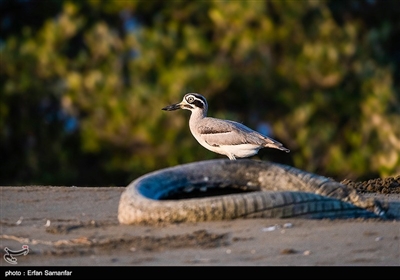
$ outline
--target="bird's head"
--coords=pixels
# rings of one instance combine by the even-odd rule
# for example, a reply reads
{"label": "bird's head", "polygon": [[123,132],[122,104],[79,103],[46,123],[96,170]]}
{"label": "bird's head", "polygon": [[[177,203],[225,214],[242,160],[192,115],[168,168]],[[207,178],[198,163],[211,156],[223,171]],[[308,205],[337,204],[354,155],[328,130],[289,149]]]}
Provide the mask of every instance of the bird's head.
{"label": "bird's head", "polygon": [[208,105],[205,97],[197,93],[189,93],[184,96],[182,101],[179,103],[173,104],[162,108],[162,110],[171,111],[179,109],[184,109],[192,111],[199,110],[207,113]]}

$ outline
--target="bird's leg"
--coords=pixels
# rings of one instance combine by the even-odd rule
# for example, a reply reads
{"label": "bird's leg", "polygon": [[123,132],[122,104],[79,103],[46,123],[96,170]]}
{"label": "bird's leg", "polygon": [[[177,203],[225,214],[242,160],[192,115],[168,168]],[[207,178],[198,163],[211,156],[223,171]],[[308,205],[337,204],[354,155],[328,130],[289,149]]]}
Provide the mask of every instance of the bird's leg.
{"label": "bird's leg", "polygon": [[236,160],[235,156],[233,154],[229,154],[228,156],[230,160]]}

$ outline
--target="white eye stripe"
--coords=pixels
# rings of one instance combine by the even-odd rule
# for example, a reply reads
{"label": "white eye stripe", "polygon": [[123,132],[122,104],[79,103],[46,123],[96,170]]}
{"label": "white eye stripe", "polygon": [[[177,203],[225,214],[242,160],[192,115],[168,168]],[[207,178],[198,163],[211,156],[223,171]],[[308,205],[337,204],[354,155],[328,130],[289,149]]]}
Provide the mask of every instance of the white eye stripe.
{"label": "white eye stripe", "polygon": [[185,94],[184,100],[188,103],[194,105],[194,107],[200,108],[202,109],[207,108],[207,102],[203,96],[195,94],[187,94],[186,96]]}

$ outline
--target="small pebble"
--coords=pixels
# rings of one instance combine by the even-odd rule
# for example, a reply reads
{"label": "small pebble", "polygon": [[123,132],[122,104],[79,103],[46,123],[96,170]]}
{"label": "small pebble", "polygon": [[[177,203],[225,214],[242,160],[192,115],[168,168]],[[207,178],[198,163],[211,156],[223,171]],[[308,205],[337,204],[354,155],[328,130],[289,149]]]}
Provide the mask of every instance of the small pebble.
{"label": "small pebble", "polygon": [[281,253],[282,254],[296,254],[297,252],[297,251],[291,248],[286,248],[282,250]]}
{"label": "small pebble", "polygon": [[22,222],[23,218],[22,215],[16,223],[16,225],[20,225]]}
{"label": "small pebble", "polygon": [[268,232],[273,231],[279,228],[279,226],[277,225],[272,226],[263,228],[262,229],[263,232]]}
{"label": "small pebble", "polygon": [[285,228],[292,228],[293,226],[293,224],[291,223],[286,223],[282,226]]}

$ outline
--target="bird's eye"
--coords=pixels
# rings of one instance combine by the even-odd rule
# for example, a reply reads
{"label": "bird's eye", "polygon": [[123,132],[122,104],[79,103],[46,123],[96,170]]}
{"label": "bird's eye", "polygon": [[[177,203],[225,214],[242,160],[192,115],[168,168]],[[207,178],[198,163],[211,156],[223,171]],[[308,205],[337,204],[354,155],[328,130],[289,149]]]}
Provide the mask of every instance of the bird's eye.
{"label": "bird's eye", "polygon": [[188,102],[191,103],[194,101],[194,97],[193,96],[189,96],[187,99]]}

